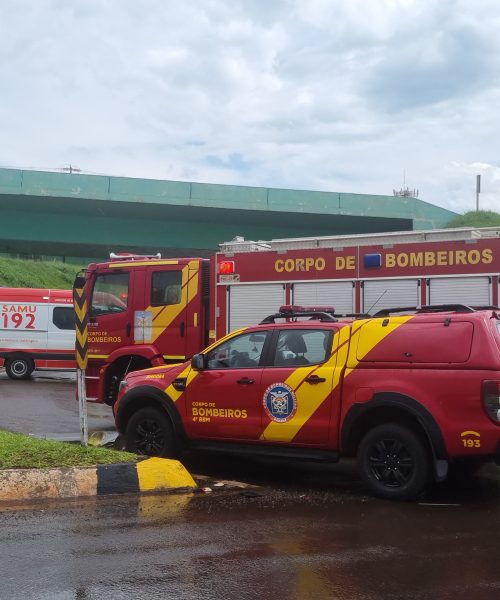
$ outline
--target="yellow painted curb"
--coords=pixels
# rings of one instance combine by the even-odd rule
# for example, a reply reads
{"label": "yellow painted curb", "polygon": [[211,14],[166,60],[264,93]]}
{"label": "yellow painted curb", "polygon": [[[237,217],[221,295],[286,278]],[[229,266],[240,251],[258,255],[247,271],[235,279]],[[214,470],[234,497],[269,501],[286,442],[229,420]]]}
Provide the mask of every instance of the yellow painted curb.
{"label": "yellow painted curb", "polygon": [[14,469],[0,470],[0,501],[19,501],[39,499],[72,498],[112,494],[136,493],[174,490],[191,493],[197,486],[191,475],[179,461],[167,459],[150,458],[130,463],[100,464],[93,467],[54,468],[48,469]]}
{"label": "yellow painted curb", "polygon": [[137,472],[139,480],[139,486],[141,491],[147,491],[168,489],[184,487],[194,488],[197,487],[195,482],[191,475],[179,461],[171,459],[155,458],[151,458],[137,463]]}

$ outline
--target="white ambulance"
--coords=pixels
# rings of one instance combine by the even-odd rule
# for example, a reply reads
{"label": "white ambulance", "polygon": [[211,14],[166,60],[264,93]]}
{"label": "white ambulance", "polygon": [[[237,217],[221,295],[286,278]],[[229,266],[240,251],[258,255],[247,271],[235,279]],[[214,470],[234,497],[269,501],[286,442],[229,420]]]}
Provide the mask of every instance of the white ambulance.
{"label": "white ambulance", "polygon": [[0,366],[4,366],[9,377],[13,379],[28,379],[34,369],[55,369],[59,370],[75,368],[75,343],[74,312],[72,294],[71,290],[60,290],[17,288],[0,288]]}

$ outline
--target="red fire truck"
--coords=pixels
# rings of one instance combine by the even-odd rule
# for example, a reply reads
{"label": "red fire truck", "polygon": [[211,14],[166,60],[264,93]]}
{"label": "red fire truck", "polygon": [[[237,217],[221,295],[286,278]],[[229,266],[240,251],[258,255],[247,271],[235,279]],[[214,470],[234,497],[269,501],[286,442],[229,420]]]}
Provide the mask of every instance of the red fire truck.
{"label": "red fire truck", "polygon": [[253,242],[238,238],[220,245],[220,250],[209,259],[197,258],[163,259],[159,256],[122,255],[113,257],[110,262],[89,265],[86,271],[86,290],[89,301],[89,365],[86,371],[87,400],[114,405],[120,381],[127,372],[184,360],[227,333],[258,322],[283,305],[334,306],[338,313],[373,313],[388,307],[417,307],[428,304],[460,303],[473,306],[497,306],[499,299],[500,256],[500,228],[464,229],[287,239]]}

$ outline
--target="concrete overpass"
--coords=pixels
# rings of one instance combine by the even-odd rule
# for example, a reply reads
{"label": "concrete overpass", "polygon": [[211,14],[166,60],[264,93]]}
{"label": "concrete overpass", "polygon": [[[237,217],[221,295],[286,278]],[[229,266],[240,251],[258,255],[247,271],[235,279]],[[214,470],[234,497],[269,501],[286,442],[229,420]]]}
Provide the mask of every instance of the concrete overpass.
{"label": "concrete overpass", "polygon": [[290,237],[441,228],[456,214],[415,198],[221,185],[9,169],[0,169],[0,253],[27,256],[52,256],[75,260],[107,257],[110,251],[131,251],[139,253],[161,252],[165,255],[206,255],[217,249],[218,244],[240,235],[248,239],[266,239]]}

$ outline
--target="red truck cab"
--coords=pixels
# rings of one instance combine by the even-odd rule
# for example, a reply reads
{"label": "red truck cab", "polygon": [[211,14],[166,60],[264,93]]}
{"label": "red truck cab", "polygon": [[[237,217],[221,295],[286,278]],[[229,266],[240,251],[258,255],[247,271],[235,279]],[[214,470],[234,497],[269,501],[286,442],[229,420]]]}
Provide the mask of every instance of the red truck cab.
{"label": "red truck cab", "polygon": [[162,259],[158,256],[148,257],[127,254],[112,257],[111,262],[90,265],[86,270],[86,292],[89,308],[88,339],[88,366],[86,370],[87,400],[114,404],[118,382],[130,371],[162,364],[182,361],[196,352],[207,343],[206,339],[208,260],[197,258]]}

